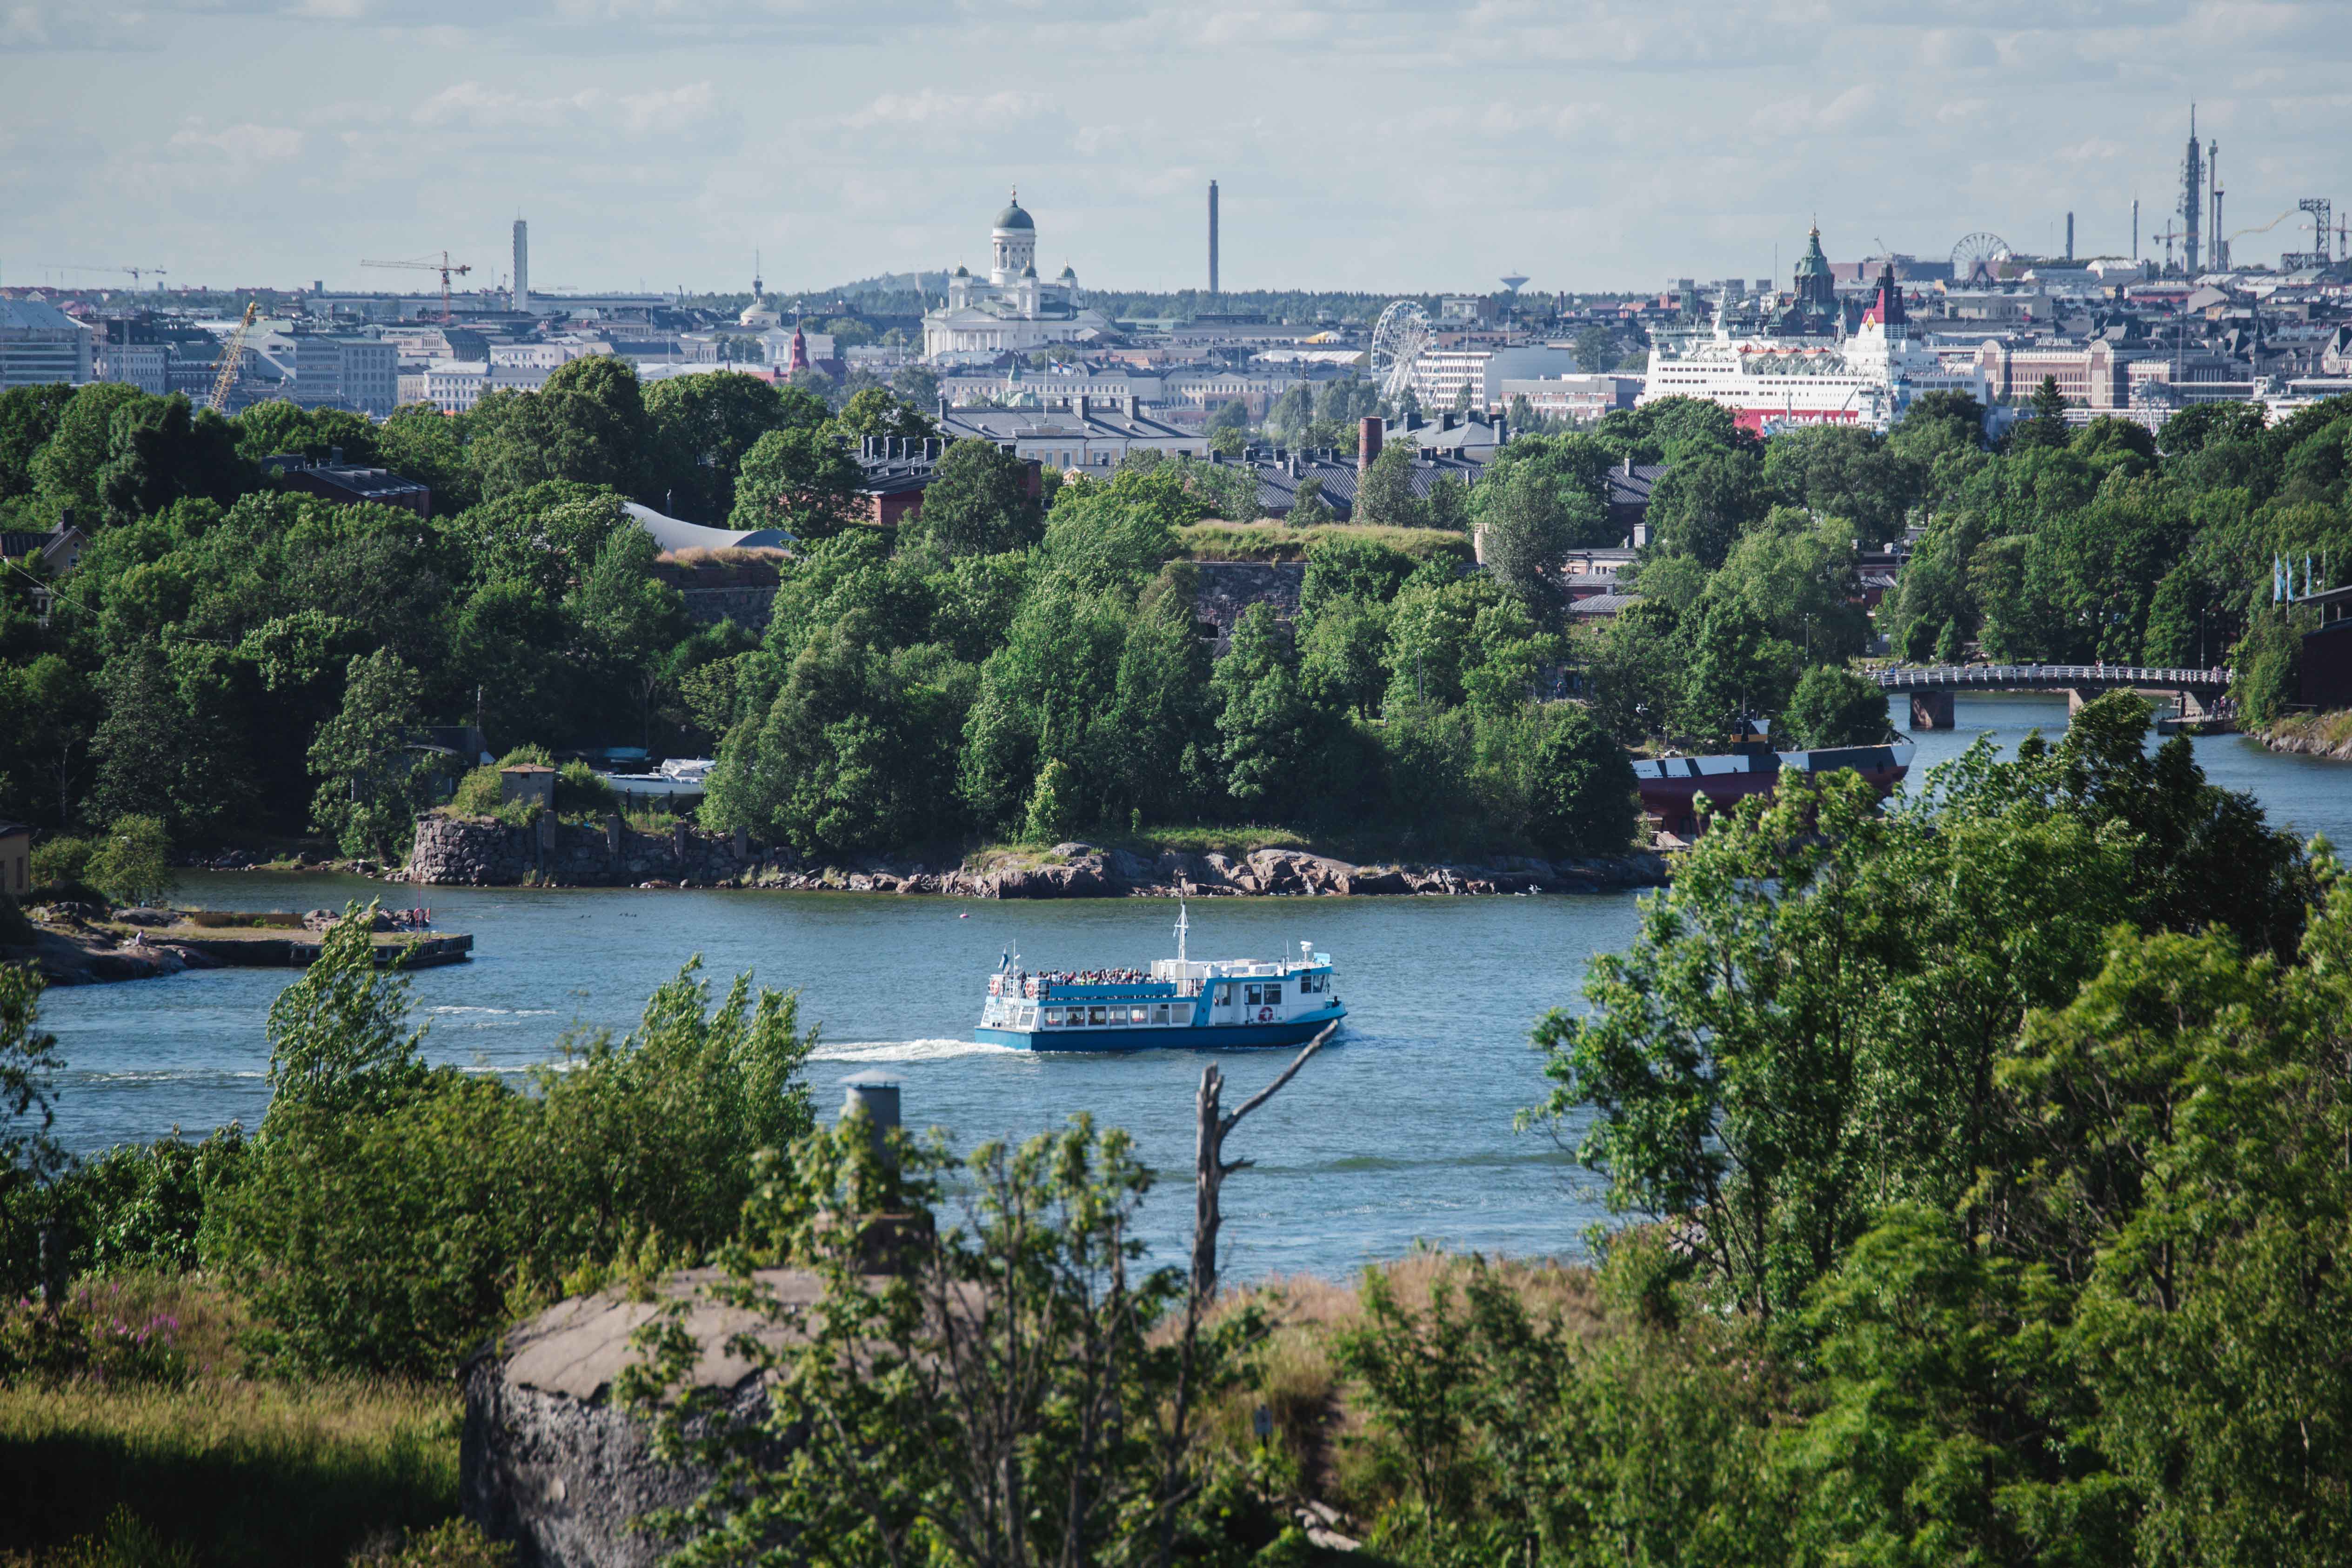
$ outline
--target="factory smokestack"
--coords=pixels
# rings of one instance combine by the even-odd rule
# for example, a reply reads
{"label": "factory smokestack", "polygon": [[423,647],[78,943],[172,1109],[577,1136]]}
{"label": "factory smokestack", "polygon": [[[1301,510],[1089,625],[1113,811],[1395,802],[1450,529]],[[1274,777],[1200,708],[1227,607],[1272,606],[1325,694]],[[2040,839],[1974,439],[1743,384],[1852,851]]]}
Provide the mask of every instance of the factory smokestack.
{"label": "factory smokestack", "polygon": [[2075,256],[2074,235],[2074,214],[2070,211],[2066,215],[2065,259],[2072,261]]}
{"label": "factory smokestack", "polygon": [[1219,294],[1219,194],[1217,183],[1213,180],[1209,183],[1207,204],[1208,232],[1208,292],[1213,297]]}
{"label": "factory smokestack", "polygon": [[512,237],[512,282],[510,298],[511,308],[517,311],[528,311],[530,305],[528,279],[528,241],[527,222],[519,217],[513,224]]}
{"label": "factory smokestack", "polygon": [[2184,225],[2185,276],[2193,277],[2200,271],[2200,221],[2204,182],[2202,154],[2195,129],[2194,106],[2192,102],[2189,140],[2182,167],[2182,190],[2180,214]]}
{"label": "factory smokestack", "polygon": [[2140,258],[2139,232],[2140,206],[2139,199],[2135,197],[2132,204],[2131,234],[2131,259],[2137,263]]}

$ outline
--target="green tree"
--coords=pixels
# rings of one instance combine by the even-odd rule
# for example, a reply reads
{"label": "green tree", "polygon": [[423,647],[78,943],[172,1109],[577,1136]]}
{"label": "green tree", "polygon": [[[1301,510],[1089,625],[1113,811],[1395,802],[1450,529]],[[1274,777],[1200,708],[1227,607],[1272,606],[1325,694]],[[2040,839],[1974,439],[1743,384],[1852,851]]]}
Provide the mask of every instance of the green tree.
{"label": "green tree", "polygon": [[1399,527],[1425,527],[1426,512],[1414,489],[1413,456],[1402,444],[1385,445],[1360,483],[1354,510],[1354,520]]}
{"label": "green tree", "polygon": [[728,526],[738,530],[780,529],[798,539],[815,540],[832,537],[859,519],[863,510],[859,492],[865,476],[855,457],[831,436],[814,428],[794,427],[771,432],[760,437],[744,457],[735,486],[735,500]]}
{"label": "green tree", "polygon": [[0,807],[60,829],[71,826],[80,782],[89,774],[91,737],[100,717],[100,697],[89,680],[58,653],[44,653],[21,665],[0,665]]}
{"label": "green tree", "polygon": [[420,720],[421,685],[415,672],[388,649],[350,661],[341,710],[320,730],[310,749],[310,769],[320,780],[311,810],[320,829],[333,833],[345,853],[390,862],[404,852],[415,816],[425,801],[425,763],[406,747]]}
{"label": "green tree", "polygon": [[999,553],[1025,548],[1043,536],[1043,520],[1038,506],[1029,494],[1029,464],[988,441],[962,440],[950,443],[941,455],[931,482],[924,491],[919,516],[900,530],[909,538],[932,540],[951,555]]}
{"label": "green tree", "polygon": [[376,430],[377,459],[394,472],[428,486],[432,508],[436,515],[451,515],[478,504],[481,498],[478,480],[467,458],[459,423],[429,403],[410,403],[395,409]]}
{"label": "green tree", "polygon": [[2070,434],[2066,421],[2067,402],[2053,376],[2045,375],[2032,395],[2029,413],[2011,426],[2008,439],[2011,450],[2063,446],[2068,444]]}
{"label": "green tree", "polygon": [[1317,542],[1307,552],[1297,620],[1302,631],[1309,629],[1327,605],[1344,598],[1376,606],[1392,599],[1416,569],[1412,559],[1374,540],[1346,535]]}
{"label": "green tree", "polygon": [[54,1036],[37,1030],[39,999],[47,982],[33,966],[0,962],[0,1287],[23,1296],[36,1284],[40,1245],[34,1194],[68,1163],[66,1153],[49,1134],[54,1123],[55,1075],[66,1067]]}
{"label": "green tree", "polygon": [[570,361],[553,371],[539,392],[494,392],[485,395],[472,412],[467,455],[484,497],[493,499],[548,480],[565,480],[641,495],[646,492],[651,429],[643,393],[633,366],[614,355],[590,355]]}
{"label": "green tree", "polygon": [[786,411],[776,388],[760,377],[730,371],[667,378],[645,390],[643,399],[647,445],[646,492],[667,514],[709,526],[723,526],[734,507],[735,477],[748,453],[761,436],[786,424]]}
{"label": "green tree", "polygon": [[1889,730],[1886,693],[1873,680],[1836,665],[1820,664],[1808,669],[1794,689],[1780,727],[1799,745],[1816,747],[1869,746],[1885,739]]}
{"label": "green tree", "polygon": [[58,382],[11,388],[0,392],[0,501],[31,494],[36,485],[34,459],[56,434],[65,410],[79,391],[68,383]]}
{"label": "green tree", "polygon": [[83,874],[89,882],[119,904],[147,904],[167,895],[178,886],[170,864],[170,841],[161,820],[152,814],[120,817],[97,839]]}
{"label": "green tree", "polygon": [[1252,604],[1235,626],[1228,653],[1216,664],[1212,685],[1218,709],[1216,723],[1225,791],[1244,809],[1282,821],[1319,798],[1334,743],[1332,709],[1312,699],[1298,671],[1297,657],[1265,604]]}
{"label": "green tree", "polygon": [[1575,532],[1549,477],[1525,467],[1507,475],[1492,478],[1478,487],[1472,505],[1480,559],[1499,585],[1541,614],[1554,610],[1561,593],[1558,580]]}
{"label": "green tree", "polygon": [[1654,549],[1693,556],[1710,570],[1720,567],[1743,529],[1765,515],[1768,497],[1753,462],[1727,448],[1706,447],[1670,465],[1653,488],[1646,517]]}
{"label": "green tree", "polygon": [[1538,843],[1556,854],[1582,857],[1618,854],[1631,844],[1641,813],[1631,761],[1622,747],[1586,711],[1570,707],[1549,721],[1536,753],[1529,831]]}
{"label": "green tree", "polygon": [[1694,738],[1722,741],[1736,734],[1748,716],[1777,715],[1785,707],[1797,680],[1799,650],[1773,635],[1765,622],[1740,601],[1719,598],[1695,610],[1689,637],[1690,653],[1675,710],[1676,727]]}

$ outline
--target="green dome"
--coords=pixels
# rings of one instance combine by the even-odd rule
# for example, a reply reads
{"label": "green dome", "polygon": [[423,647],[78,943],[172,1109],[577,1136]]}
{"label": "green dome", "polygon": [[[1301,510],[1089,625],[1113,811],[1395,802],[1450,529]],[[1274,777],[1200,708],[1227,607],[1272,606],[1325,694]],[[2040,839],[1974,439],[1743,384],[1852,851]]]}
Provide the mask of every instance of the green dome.
{"label": "green dome", "polygon": [[1034,224],[1029,214],[1019,206],[1016,196],[996,217],[994,226],[1001,230],[1034,230]]}

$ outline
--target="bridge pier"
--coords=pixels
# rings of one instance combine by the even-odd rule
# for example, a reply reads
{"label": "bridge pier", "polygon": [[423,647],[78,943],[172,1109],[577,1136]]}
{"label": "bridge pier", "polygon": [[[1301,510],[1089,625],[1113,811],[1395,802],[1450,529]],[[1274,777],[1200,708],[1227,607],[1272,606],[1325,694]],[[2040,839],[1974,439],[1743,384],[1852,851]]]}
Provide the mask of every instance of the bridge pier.
{"label": "bridge pier", "polygon": [[1915,690],[1910,695],[1910,730],[1949,730],[1956,727],[1953,693],[1948,689]]}

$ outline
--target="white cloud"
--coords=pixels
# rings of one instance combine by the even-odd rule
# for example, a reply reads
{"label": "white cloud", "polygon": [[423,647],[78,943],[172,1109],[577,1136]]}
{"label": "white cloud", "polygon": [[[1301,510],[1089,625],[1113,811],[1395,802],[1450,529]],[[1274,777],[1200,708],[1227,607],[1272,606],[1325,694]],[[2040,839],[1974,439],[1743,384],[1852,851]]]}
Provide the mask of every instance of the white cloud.
{"label": "white cloud", "polygon": [[279,162],[298,157],[303,149],[304,133],[297,128],[243,123],[215,131],[204,131],[191,124],[175,132],[170,141],[173,147],[200,152],[210,151],[242,163]]}
{"label": "white cloud", "polygon": [[998,129],[1035,120],[1050,111],[1049,101],[1043,94],[1004,91],[983,95],[946,93],[927,88],[910,94],[889,93],[879,96],[843,120],[848,130],[858,131],[879,127],[928,128],[943,131],[977,129]]}
{"label": "white cloud", "polygon": [[714,85],[707,80],[641,92],[614,94],[592,86],[566,94],[535,97],[468,80],[448,86],[417,106],[411,117],[419,126],[435,129],[506,130],[510,129],[561,130],[616,123],[635,133],[684,131],[697,125],[717,113],[719,99]]}

